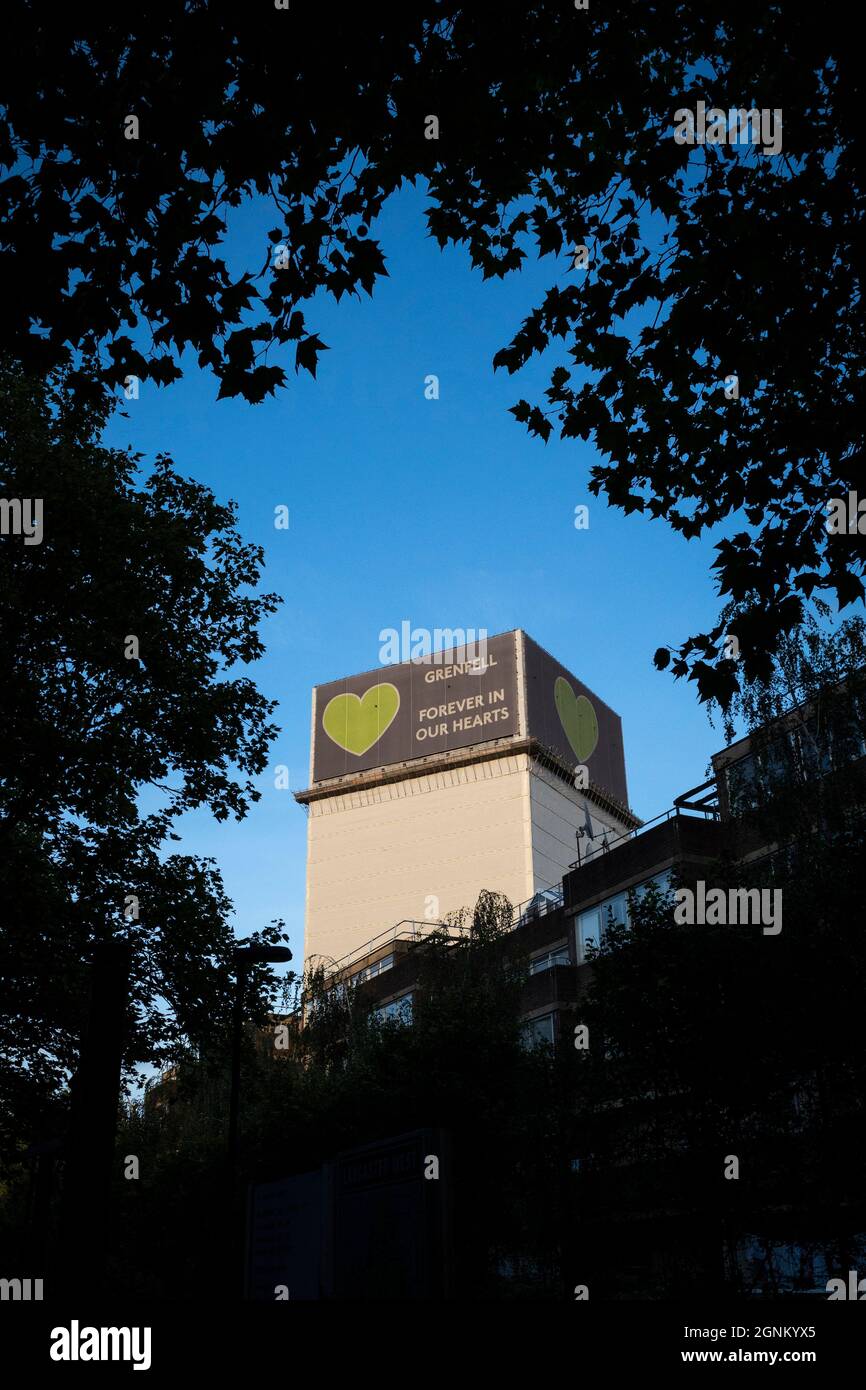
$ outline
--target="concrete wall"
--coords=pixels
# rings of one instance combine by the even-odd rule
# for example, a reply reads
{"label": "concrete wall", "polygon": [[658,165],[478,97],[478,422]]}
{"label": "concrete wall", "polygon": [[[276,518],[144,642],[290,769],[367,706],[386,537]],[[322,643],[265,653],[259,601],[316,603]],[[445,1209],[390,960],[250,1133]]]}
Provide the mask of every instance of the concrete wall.
{"label": "concrete wall", "polygon": [[403,919],[425,920],[474,903],[481,888],[504,892],[516,906],[534,894],[529,756],[517,754],[359,791],[340,793],[309,804],[305,958],[317,955],[338,959]]}
{"label": "concrete wall", "polygon": [[[534,891],[559,885],[578,855],[576,831],[585,824],[587,805],[596,837],[607,827],[614,836],[625,827],[606,812],[602,812],[591,802],[586,803],[581,791],[569,785],[546,768],[535,763],[530,780],[531,810],[531,837],[533,860]],[[581,856],[585,856],[591,844],[587,839],[582,839],[580,847]]]}
{"label": "concrete wall", "polygon": [[[459,907],[473,906],[482,888],[505,893],[516,908],[542,889],[558,885],[577,857],[576,830],[585,823],[584,795],[525,754],[515,754],[353,792],[338,793],[309,803],[305,960],[315,955],[338,960],[403,920],[436,920]],[[596,832],[608,825],[616,833],[622,827],[590,802],[589,809]]]}

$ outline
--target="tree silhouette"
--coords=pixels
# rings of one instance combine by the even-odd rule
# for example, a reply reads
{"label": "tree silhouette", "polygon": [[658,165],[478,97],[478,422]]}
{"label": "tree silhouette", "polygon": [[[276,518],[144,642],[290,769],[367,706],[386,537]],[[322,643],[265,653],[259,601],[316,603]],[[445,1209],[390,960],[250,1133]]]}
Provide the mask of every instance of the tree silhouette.
{"label": "tree silhouette", "polygon": [[[23,536],[4,535],[0,552],[0,640],[4,654],[0,767],[0,974],[3,978],[0,1049],[7,1060],[0,1099],[0,1142],[14,1147],[63,1085],[75,1063],[87,998],[87,967],[97,940],[125,936],[134,945],[127,1064],[164,1062],[181,1040],[215,1036],[227,1018],[232,937],[229,903],[214,861],[163,851],[179,814],[206,805],[218,819],[242,818],[259,793],[255,784],[276,731],[270,720],[274,705],[231,667],[254,661],[262,651],[257,624],[277,606],[273,595],[256,593],[263,555],[239,537],[232,507],[219,506],[208,489],[181,477],[165,455],[140,479],[141,458],[98,446],[105,408],[71,401],[62,378],[48,388],[7,367],[0,374],[0,495],[43,500],[42,543],[27,545]],[[253,1003],[264,1004],[268,971],[251,971]],[[284,939],[277,924],[263,929],[263,940]]]}
{"label": "tree silhouette", "polygon": [[[714,569],[729,611],[708,630],[656,652],[656,664],[696,680],[700,699],[728,702],[743,678],[767,675],[781,637],[798,627],[812,593],[825,592],[843,607],[863,597],[863,536],[827,534],[827,506],[853,489],[863,457],[863,320],[858,248],[864,221],[863,155],[858,130],[863,80],[855,43],[837,9],[815,16],[777,2],[755,8],[737,0],[721,16],[696,2],[653,7],[634,0],[587,7],[502,3],[409,5],[383,19],[350,7],[327,17],[310,7],[165,5],[109,19],[72,6],[50,16],[21,0],[11,5],[3,87],[0,273],[7,349],[31,370],[43,371],[83,351],[101,355],[96,381],[81,367],[77,389],[115,386],[131,375],[165,384],[179,377],[185,350],[217,375],[220,395],[260,400],[285,382],[287,369],[315,371],[324,344],[306,318],[313,296],[370,293],[385,270],[383,247],[371,233],[385,200],[406,181],[427,180],[429,234],[464,246],[485,278],[517,272],[530,250],[553,259],[551,287],[494,361],[511,372],[562,343],[543,401],[515,403],[514,414],[535,436],[591,439],[602,455],[588,486],[614,506],[662,519],[688,539],[724,522],[741,528],[717,541]],[[220,251],[235,209],[251,198],[269,212],[260,238],[246,238],[240,271]],[[698,107],[756,113],[735,144],[726,120],[704,143],[679,143],[687,110],[698,135]],[[743,664],[725,657],[724,639],[734,630]]]}

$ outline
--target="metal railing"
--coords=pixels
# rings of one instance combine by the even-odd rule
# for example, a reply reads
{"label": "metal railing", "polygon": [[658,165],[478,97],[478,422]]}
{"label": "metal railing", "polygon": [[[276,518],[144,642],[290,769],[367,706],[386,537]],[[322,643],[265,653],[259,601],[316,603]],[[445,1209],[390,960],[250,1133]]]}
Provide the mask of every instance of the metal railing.
{"label": "metal railing", "polygon": [[[338,960],[324,962],[325,977],[350,974],[353,963],[359,965],[358,975],[364,969],[360,963],[388,946],[401,941],[418,944],[433,933],[445,933],[456,940],[466,939],[469,930],[440,922],[403,919]],[[606,846],[599,846],[572,863],[570,869],[578,868],[616,847],[675,817],[679,817],[686,810],[701,815],[706,819],[718,819],[718,809],[712,793],[695,802],[692,798],[695,792],[701,792],[715,783],[711,781],[683,795],[673,806],[637,828],[606,837]],[[514,909],[512,929],[540,919],[564,905],[564,890],[561,884],[540,891]],[[371,969],[377,963],[372,961],[368,963]]]}
{"label": "metal railing", "polygon": [[564,892],[561,883],[559,886],[541,890],[516,908],[512,925],[515,928],[528,922],[536,920],[561,907],[564,900]]}
{"label": "metal railing", "polygon": [[[419,944],[431,935],[444,933],[455,941],[468,938],[470,927],[462,928],[441,922],[404,919],[393,926],[367,941],[340,959],[324,962],[324,977],[345,976],[347,984],[358,975],[370,978],[393,967],[395,960],[378,971],[374,968],[378,962],[368,959],[382,950],[387,958],[387,947],[399,942]],[[562,907],[564,899],[563,888],[559,885],[539,892],[516,908],[512,920],[512,929],[538,919]],[[353,964],[359,967],[357,971],[352,971]],[[369,962],[366,966],[360,962]]]}
{"label": "metal railing", "polygon": [[[434,933],[445,933],[456,940],[466,936],[467,932],[459,928],[436,921],[418,921],[411,919],[403,919],[394,926],[387,929],[338,960],[324,963],[325,976],[341,975],[349,972],[351,978],[351,966],[358,963],[360,974],[365,968],[359,963],[366,960],[376,952],[399,941],[405,941],[416,945]],[[376,963],[370,962],[371,967]]]}
{"label": "metal railing", "polygon": [[[600,845],[594,844],[592,849],[570,864],[568,869],[580,868],[604,855],[625,842],[634,840],[648,831],[667,821],[681,817],[687,810],[703,817],[703,819],[717,821],[720,817],[717,805],[710,805],[707,797],[703,805],[685,801],[681,805],[676,803],[670,808],[632,830],[627,830],[615,835],[603,834],[604,843]],[[596,840],[603,837],[597,835]]]}

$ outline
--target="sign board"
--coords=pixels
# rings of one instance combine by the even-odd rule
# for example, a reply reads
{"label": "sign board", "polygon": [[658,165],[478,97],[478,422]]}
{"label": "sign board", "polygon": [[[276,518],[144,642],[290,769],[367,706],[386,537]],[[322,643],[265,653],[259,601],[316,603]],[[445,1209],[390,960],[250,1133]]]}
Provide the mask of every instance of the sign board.
{"label": "sign board", "polygon": [[291,1300],[315,1300],[321,1298],[323,1239],[323,1203],[326,1196],[321,1169],[274,1181],[254,1184],[249,1190],[247,1269],[246,1297],[252,1300],[274,1302],[278,1297],[276,1289],[287,1290],[279,1296]]}
{"label": "sign board", "polygon": [[519,633],[512,631],[466,647],[458,647],[317,686],[314,693],[313,783],[526,733],[557,753],[568,766],[586,765],[590,780],[626,806],[628,801],[620,716],[525,633],[523,638],[526,721],[522,727],[518,705]]}
{"label": "sign board", "polygon": [[449,1192],[450,1148],[447,1135],[437,1128],[415,1130],[341,1152],[317,1170],[250,1186],[248,1207],[246,1297],[253,1301],[312,1300],[323,1298],[422,1299],[442,1297],[447,1290],[450,1257]]}
{"label": "sign board", "polygon": [[459,647],[318,686],[314,692],[315,712],[313,778],[315,782],[509,736],[518,733],[516,640],[513,631],[466,647]]}
{"label": "sign board", "polygon": [[449,1164],[444,1133],[437,1130],[418,1130],[339,1154],[332,1170],[334,1214],[334,1296],[345,1299],[427,1299],[443,1296],[448,1276],[447,1195]]}
{"label": "sign board", "polygon": [[587,766],[590,780],[627,806],[628,802],[621,719],[616,713],[534,641],[524,634],[526,698],[529,734],[557,753],[573,767],[579,764]]}

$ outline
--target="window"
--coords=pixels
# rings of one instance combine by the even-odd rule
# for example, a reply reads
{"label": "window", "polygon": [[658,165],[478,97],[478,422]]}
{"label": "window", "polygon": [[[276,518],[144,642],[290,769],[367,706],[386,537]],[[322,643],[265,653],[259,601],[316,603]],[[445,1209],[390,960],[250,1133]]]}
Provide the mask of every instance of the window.
{"label": "window", "polygon": [[545,1015],[525,1021],[522,1026],[523,1045],[529,1050],[546,1045],[553,1046],[554,1040],[554,1017],[553,1012]]}
{"label": "window", "polygon": [[[587,947],[591,944],[597,947],[604,938],[610,924],[610,919],[623,926],[629,925],[628,906],[628,892],[623,892],[612,897],[578,915],[576,935],[579,962],[585,962]],[[644,895],[651,884],[656,885],[663,894],[671,889],[672,875],[671,870],[666,870],[631,890],[640,898]]]}
{"label": "window", "polygon": [[730,764],[726,771],[728,794],[731,812],[735,815],[740,815],[757,803],[759,798],[754,758],[749,754]]}
{"label": "window", "polygon": [[799,750],[799,763],[805,779],[814,780],[822,777],[831,771],[833,766],[830,749],[830,739],[831,731],[814,716],[795,729],[796,742]]}
{"label": "window", "polygon": [[789,729],[766,743],[760,742],[757,751],[757,763],[759,770],[764,798],[787,786],[800,783],[796,731]]}
{"label": "window", "polygon": [[394,954],[389,954],[358,971],[349,978],[352,985],[357,985],[384,972],[393,967],[394,963]]}
{"label": "window", "polygon": [[628,924],[627,895],[623,893],[606,901],[601,905],[602,923],[602,929],[606,932],[611,916],[614,922],[624,926]]}
{"label": "window", "polygon": [[373,1010],[373,1016],[382,1022],[396,1022],[408,1026],[412,1024],[413,1018],[413,992],[408,992]]}
{"label": "window", "polygon": [[579,915],[577,921],[577,935],[578,957],[581,962],[586,959],[586,952],[589,945],[596,947],[600,944],[601,936],[601,916],[599,908],[593,908]]}
{"label": "window", "polygon": [[662,895],[670,891],[672,886],[672,870],[666,870],[659,874],[639,885],[633,890],[638,900],[644,896],[650,887],[654,885]]}
{"label": "window", "polygon": [[598,947],[608,927],[611,915],[615,922],[626,926],[628,922],[627,903],[627,894],[621,893],[599,904],[578,916],[578,940],[580,959],[584,961],[586,948],[591,942]]}
{"label": "window", "polygon": [[862,696],[851,702],[850,707],[832,711],[830,723],[830,735],[834,768],[843,768],[866,755],[866,711]]}
{"label": "window", "polygon": [[563,943],[544,954],[536,956],[530,960],[530,975],[534,975],[548,970],[558,965],[566,965],[570,964],[568,948],[567,944]]}

